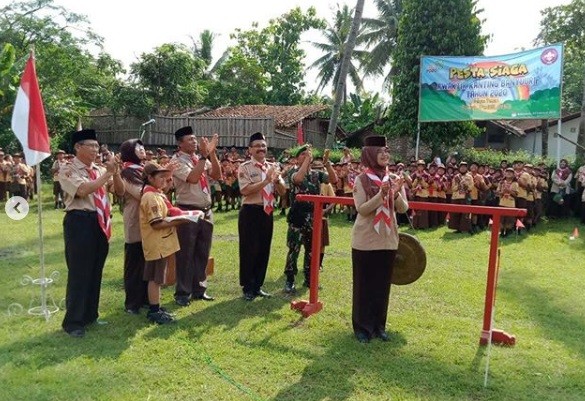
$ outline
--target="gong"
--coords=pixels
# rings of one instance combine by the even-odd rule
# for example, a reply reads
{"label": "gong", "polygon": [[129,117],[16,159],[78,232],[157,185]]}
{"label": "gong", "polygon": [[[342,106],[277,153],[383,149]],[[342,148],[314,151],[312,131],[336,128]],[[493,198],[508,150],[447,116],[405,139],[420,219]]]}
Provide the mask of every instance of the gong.
{"label": "gong", "polygon": [[426,267],[426,253],[423,247],[417,238],[409,234],[403,233],[399,233],[399,244],[394,263],[392,278],[391,283],[397,285],[404,285],[412,283],[419,279],[422,275]]}

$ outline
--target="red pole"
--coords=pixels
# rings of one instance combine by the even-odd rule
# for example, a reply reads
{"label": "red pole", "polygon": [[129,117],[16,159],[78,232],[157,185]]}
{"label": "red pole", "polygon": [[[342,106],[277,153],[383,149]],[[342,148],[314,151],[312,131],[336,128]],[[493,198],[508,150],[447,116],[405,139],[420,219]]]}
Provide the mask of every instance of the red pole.
{"label": "red pole", "polygon": [[501,216],[496,210],[493,215],[493,222],[492,227],[488,265],[483,323],[483,327],[480,339],[480,345],[487,345],[490,340],[494,343],[502,343],[508,345],[515,345],[515,336],[509,334],[501,330],[493,329],[492,324],[493,309],[495,303],[497,280],[498,248],[500,225]]}
{"label": "red pole", "polygon": [[[526,209],[522,209],[465,205],[459,205],[409,201],[409,207],[414,210],[428,210],[459,213],[469,213],[489,215],[493,216],[486,287],[482,333],[480,339],[480,344],[484,345],[488,343],[491,333],[491,341],[495,343],[501,343],[509,345],[515,345],[515,337],[501,330],[493,329],[492,324],[492,318],[495,301],[498,271],[497,267],[498,259],[497,255],[498,249],[500,223],[502,216],[514,216],[519,217],[527,215]],[[312,256],[310,270],[310,277],[311,283],[309,301],[291,301],[291,308],[300,310],[305,318],[320,311],[323,305],[318,299],[319,259],[318,254],[321,248],[321,239],[323,211],[322,207],[323,203],[333,203],[349,205],[353,205],[353,198],[335,197],[302,194],[297,196],[297,200],[314,203],[312,250]]]}
{"label": "red pole", "polygon": [[312,243],[312,255],[310,269],[310,295],[309,300],[310,304],[315,304],[318,300],[318,291],[319,271],[320,267],[319,265],[320,259],[319,255],[321,248],[322,225],[323,211],[322,202],[318,200],[314,204],[313,220]]}

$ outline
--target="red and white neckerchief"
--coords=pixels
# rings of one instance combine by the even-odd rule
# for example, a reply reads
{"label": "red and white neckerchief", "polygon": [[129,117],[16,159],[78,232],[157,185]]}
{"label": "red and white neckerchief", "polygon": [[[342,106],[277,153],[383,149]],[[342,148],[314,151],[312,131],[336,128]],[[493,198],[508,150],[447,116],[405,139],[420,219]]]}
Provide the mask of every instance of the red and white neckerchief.
{"label": "red and white neckerchief", "polygon": [[143,170],[143,165],[138,164],[131,162],[123,162],[122,169],[130,168],[142,172]]}
{"label": "red and white neckerchief", "polygon": [[[391,189],[385,197],[384,197],[382,205],[376,209],[376,214],[374,218],[374,228],[377,233],[380,234],[380,226],[384,223],[386,231],[389,235],[391,231],[391,208],[393,208],[393,194]],[[371,180],[380,188],[382,184],[389,181],[389,177],[387,174],[381,179],[374,173],[372,169],[367,169],[365,172],[368,178]]]}
{"label": "red and white neckerchief", "polygon": [[[274,206],[274,186],[271,182],[263,188],[261,192],[262,195],[264,212],[269,215],[273,212]],[[263,171],[261,175],[263,181],[266,179],[266,169],[267,171],[266,165],[262,163],[256,162],[255,166]]]}
{"label": "red and white neckerchief", "polygon": [[[206,194],[209,194],[209,188],[208,183],[206,177],[205,169],[204,169],[201,175],[199,183],[200,183],[202,191]],[[191,157],[192,163],[193,161],[194,166],[196,166],[200,158],[196,155],[192,155]]]}
{"label": "red and white neckerchief", "polygon": [[[98,222],[108,241],[111,236],[111,210],[108,195],[104,186],[101,186],[93,192],[94,202],[96,208],[97,214]],[[97,179],[97,173],[93,166],[87,169],[90,178],[93,182]]]}

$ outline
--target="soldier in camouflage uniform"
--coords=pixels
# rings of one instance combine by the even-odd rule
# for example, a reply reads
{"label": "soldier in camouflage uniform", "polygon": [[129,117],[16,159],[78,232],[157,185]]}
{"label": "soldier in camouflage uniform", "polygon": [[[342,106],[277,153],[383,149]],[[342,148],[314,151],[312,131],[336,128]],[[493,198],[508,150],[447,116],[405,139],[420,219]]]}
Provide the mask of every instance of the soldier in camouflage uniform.
{"label": "soldier in camouflage uniform", "polygon": [[304,285],[309,287],[310,273],[311,249],[313,221],[313,204],[309,202],[300,202],[296,200],[296,194],[304,194],[319,195],[321,182],[334,184],[338,181],[336,174],[329,161],[324,159],[327,173],[321,171],[311,170],[312,152],[310,147],[306,145],[297,150],[295,156],[298,162],[296,166],[291,169],[288,174],[290,185],[291,206],[287,219],[288,224],[287,239],[288,252],[284,272],[286,276],[285,293],[291,293],[295,291],[294,279],[298,271],[297,262],[302,244],[305,249],[304,262],[303,266],[305,278]]}

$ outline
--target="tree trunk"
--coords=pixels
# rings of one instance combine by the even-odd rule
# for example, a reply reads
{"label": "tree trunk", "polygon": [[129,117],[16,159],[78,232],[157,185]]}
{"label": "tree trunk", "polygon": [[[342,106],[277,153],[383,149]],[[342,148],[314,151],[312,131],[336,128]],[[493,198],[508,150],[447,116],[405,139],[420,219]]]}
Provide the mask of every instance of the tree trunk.
{"label": "tree trunk", "polygon": [[542,118],[541,123],[541,156],[544,158],[548,156],[548,120]]}
{"label": "tree trunk", "polygon": [[584,70],[583,83],[583,93],[580,118],[578,135],[577,138],[577,144],[581,145],[581,147],[577,146],[576,149],[576,156],[577,160],[581,160],[581,161],[585,160],[585,150],[582,148],[585,147],[585,72]]}
{"label": "tree trunk", "polygon": [[365,0],[357,0],[354,17],[352,23],[352,27],[345,46],[344,55],[341,62],[340,72],[335,92],[335,99],[327,133],[326,142],[325,147],[329,149],[333,148],[337,123],[344,93],[345,84],[353,50],[355,46],[358,33],[361,22]]}

